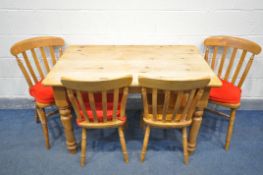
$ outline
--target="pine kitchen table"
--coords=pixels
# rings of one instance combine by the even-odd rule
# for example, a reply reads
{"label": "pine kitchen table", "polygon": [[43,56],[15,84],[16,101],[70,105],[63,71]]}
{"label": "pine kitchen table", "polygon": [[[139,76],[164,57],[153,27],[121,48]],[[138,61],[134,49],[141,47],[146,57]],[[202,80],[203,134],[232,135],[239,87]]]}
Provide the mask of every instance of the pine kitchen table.
{"label": "pine kitchen table", "polygon": [[189,140],[188,149],[191,154],[196,148],[196,142],[201,124],[203,112],[208,103],[209,92],[211,87],[217,87],[221,86],[221,82],[208,65],[200,53],[197,47],[192,45],[72,45],[65,49],[64,53],[56,64],[44,79],[43,84],[49,86],[53,86],[55,100],[57,107],[58,107],[65,134],[67,147],[70,153],[76,153],[76,143],[72,123],[72,116],[69,103],[67,100],[65,88],[62,86],[61,77],[69,75],[75,77],[79,80],[109,79],[129,74],[133,76],[133,80],[130,89],[129,93],[140,93],[140,88],[138,84],[138,74],[155,78],[174,79],[191,79],[202,76],[210,76],[211,79],[209,85],[205,90],[205,92],[197,107],[189,135]]}

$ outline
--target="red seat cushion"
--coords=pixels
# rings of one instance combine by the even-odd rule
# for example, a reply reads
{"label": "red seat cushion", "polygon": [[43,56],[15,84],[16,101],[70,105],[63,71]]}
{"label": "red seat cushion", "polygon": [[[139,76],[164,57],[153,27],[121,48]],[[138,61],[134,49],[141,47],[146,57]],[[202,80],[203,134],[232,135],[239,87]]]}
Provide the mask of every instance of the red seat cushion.
{"label": "red seat cushion", "polygon": [[[96,111],[98,122],[103,122],[103,111],[101,105],[102,104],[96,104]],[[94,121],[94,117],[92,111],[89,106],[90,105],[86,105],[86,111],[88,115],[90,121],[92,122]],[[113,119],[113,109],[111,108],[107,110],[107,120],[110,121]],[[120,116],[120,111],[118,108],[117,113],[117,119],[122,121],[126,121],[126,116]],[[86,121],[85,120],[84,115],[82,110],[80,110],[80,114],[82,119],[79,121],[78,122]],[[107,108],[109,108],[109,106],[113,106],[108,104]]]}
{"label": "red seat cushion", "polygon": [[54,102],[54,98],[53,91],[52,87],[46,86],[43,85],[41,81],[38,82],[33,86],[29,89],[29,92],[31,96],[35,98],[36,102],[43,103],[50,103]]}
{"label": "red seat cushion", "polygon": [[[103,122],[103,112],[101,98],[101,94],[95,94],[94,98],[96,103],[95,102],[96,107],[96,111],[98,122]],[[108,94],[107,97],[108,102],[107,105],[107,112],[106,117],[107,115],[107,121],[111,121],[113,118],[113,94]],[[94,121],[94,117],[91,109],[89,103],[88,99],[87,94],[84,94],[82,95],[84,100],[86,111],[88,115],[90,122],[92,122]],[[119,98],[119,102],[117,110],[117,119],[125,122],[126,120],[126,116],[120,116],[120,100],[122,96],[122,94],[120,94]],[[79,124],[81,122],[85,121],[85,118],[83,112],[80,107],[80,105],[79,105],[81,120],[77,120],[77,124]]]}
{"label": "red seat cushion", "polygon": [[222,86],[218,88],[211,88],[209,99],[216,102],[225,103],[232,103],[230,104],[240,103],[241,94],[241,90],[240,88],[225,80],[221,80],[222,84]]}

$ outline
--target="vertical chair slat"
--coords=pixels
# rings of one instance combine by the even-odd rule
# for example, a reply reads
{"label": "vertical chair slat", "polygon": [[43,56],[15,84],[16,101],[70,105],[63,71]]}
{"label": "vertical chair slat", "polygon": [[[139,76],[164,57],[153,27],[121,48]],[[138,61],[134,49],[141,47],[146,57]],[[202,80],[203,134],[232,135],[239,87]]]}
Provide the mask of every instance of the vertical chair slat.
{"label": "vertical chair slat", "polygon": [[170,97],[171,92],[169,90],[165,90],[165,95],[163,109],[162,116],[163,114],[162,119],[164,121],[166,121],[168,119],[166,118],[169,107]]}
{"label": "vertical chair slat", "polygon": [[52,60],[52,64],[55,65],[56,63],[56,58],[54,49],[51,45],[49,48]]}
{"label": "vertical chair slat", "polygon": [[219,68],[218,72],[218,76],[221,77],[222,71],[224,66],[226,55],[227,55],[228,47],[224,47],[223,52],[221,59]]}
{"label": "vertical chair slat", "polygon": [[190,92],[186,90],[187,91],[183,91],[183,97],[181,103],[181,108],[179,112],[180,116],[179,115],[177,121],[185,121],[182,119],[186,118],[186,114],[184,113],[185,109],[186,106],[190,95]]}
{"label": "vertical chair slat", "polygon": [[43,47],[40,47],[40,51],[43,59],[46,70],[48,73],[50,70],[50,69],[46,55],[46,54]]}
{"label": "vertical chair slat", "polygon": [[34,61],[38,71],[41,78],[42,80],[44,78],[44,74],[42,70],[41,66],[39,62],[39,60],[34,49],[30,49],[33,57],[34,59]]}
{"label": "vertical chair slat", "polygon": [[31,80],[30,76],[27,71],[22,62],[18,57],[16,54],[16,58],[18,65],[20,68],[23,74],[24,75],[29,86],[30,87],[34,86],[33,85],[32,81]]}
{"label": "vertical chair slat", "polygon": [[243,63],[246,56],[247,52],[246,50],[243,50],[242,54],[239,60],[237,67],[235,71],[232,79],[232,82],[234,85],[237,78]]}
{"label": "vertical chair slat", "polygon": [[235,57],[236,57],[237,49],[238,48],[234,48],[230,59],[229,64],[227,68],[226,74],[225,75],[224,80],[228,80],[229,74],[230,76],[231,69],[233,65]]}
{"label": "vertical chair slat", "polygon": [[204,57],[206,61],[207,62],[208,62],[209,52],[209,47],[206,47],[205,53],[205,57]]}
{"label": "vertical chair slat", "polygon": [[152,91],[152,106],[153,120],[156,120],[157,118],[157,94],[158,90],[155,88],[153,88]]}
{"label": "vertical chair slat", "polygon": [[113,103],[113,120],[116,120],[118,107],[119,99],[119,89],[118,88],[114,89],[114,90],[113,94],[114,92]]}
{"label": "vertical chair slat", "polygon": [[34,83],[38,83],[36,82],[38,81],[34,71],[30,62],[26,53],[27,52],[22,52],[22,54],[23,56],[28,69],[34,81]]}
{"label": "vertical chair slat", "polygon": [[214,71],[215,69],[216,57],[217,55],[218,47],[214,47],[213,56],[211,62],[212,60],[211,65],[211,67]]}
{"label": "vertical chair slat", "polygon": [[62,48],[59,48],[59,56],[60,58],[63,54],[63,52]]}
{"label": "vertical chair slat", "polygon": [[121,117],[125,116],[126,106],[128,95],[128,87],[125,87],[123,90],[123,94],[121,102],[121,106],[120,117]]}
{"label": "vertical chair slat", "polygon": [[177,94],[177,96],[174,106],[172,120],[175,121],[176,121],[177,117],[176,119],[176,116],[181,105],[182,100],[184,96],[184,93],[181,91],[180,90]]}
{"label": "vertical chair slat", "polygon": [[106,122],[107,120],[107,92],[106,91],[102,91],[102,102],[103,116],[103,121]]}
{"label": "vertical chair slat", "polygon": [[[68,89],[67,92],[69,99],[75,111],[80,111],[79,110],[78,105],[78,103],[74,95],[74,92],[72,90]],[[77,115],[77,119],[80,121],[82,119],[79,113],[80,112],[77,112],[76,115]],[[88,117],[85,117],[85,114],[84,116],[87,122],[88,121],[89,121]]]}
{"label": "vertical chair slat", "polygon": [[195,107],[198,102],[201,98],[203,94],[204,90],[205,89],[198,89],[194,98],[192,101],[189,111],[187,115],[186,120],[190,120],[192,118],[193,114],[195,111],[196,110]]}
{"label": "vertical chair slat", "polygon": [[142,95],[144,110],[144,116],[145,116],[149,114],[148,107],[148,105],[147,92],[146,88],[143,87],[142,90]]}
{"label": "vertical chair slat", "polygon": [[81,108],[81,110],[84,116],[86,121],[89,121],[89,119],[86,109],[86,105],[85,107],[84,101],[82,95],[83,94],[79,91],[76,91],[78,101]]}
{"label": "vertical chair slat", "polygon": [[184,111],[183,109],[181,121],[185,121],[186,119],[187,113],[191,105],[193,99],[195,95],[196,90],[194,89],[193,91],[192,89],[188,98],[185,106],[184,107]]}
{"label": "vertical chair slat", "polygon": [[250,58],[245,68],[245,70],[244,70],[240,80],[238,84],[238,87],[241,87],[246,77],[253,62],[253,61],[255,54],[253,54]]}
{"label": "vertical chair slat", "polygon": [[91,108],[94,120],[94,122],[96,122],[97,124],[98,120],[96,109],[94,95],[94,93],[90,92],[88,92],[88,95],[90,107]]}
{"label": "vertical chair slat", "polygon": [[189,96],[189,92],[184,92],[181,104],[182,107],[186,106],[187,100]]}

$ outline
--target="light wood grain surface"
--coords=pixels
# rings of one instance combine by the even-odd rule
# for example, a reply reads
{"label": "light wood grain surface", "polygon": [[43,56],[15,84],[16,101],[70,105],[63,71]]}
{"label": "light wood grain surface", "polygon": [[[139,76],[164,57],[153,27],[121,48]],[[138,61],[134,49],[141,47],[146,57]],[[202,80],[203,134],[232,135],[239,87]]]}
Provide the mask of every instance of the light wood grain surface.
{"label": "light wood grain surface", "polygon": [[127,75],[133,75],[132,87],[138,87],[138,76],[140,75],[148,77],[163,79],[187,79],[192,79],[205,76],[210,76],[211,80],[209,86],[214,87],[221,86],[221,82],[211,69],[199,52],[197,46],[187,45],[114,45],[72,45],[67,48],[62,56],[43,81],[44,85],[55,86],[62,86],[61,77],[65,76],[80,80],[96,80],[109,79]]}

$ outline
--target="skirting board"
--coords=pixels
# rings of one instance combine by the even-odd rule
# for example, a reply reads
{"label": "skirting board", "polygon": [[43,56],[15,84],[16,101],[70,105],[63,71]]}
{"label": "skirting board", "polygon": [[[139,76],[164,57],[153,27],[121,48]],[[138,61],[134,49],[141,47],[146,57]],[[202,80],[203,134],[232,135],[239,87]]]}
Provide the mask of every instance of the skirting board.
{"label": "skirting board", "polygon": [[[27,109],[34,108],[34,104],[33,99],[29,98],[0,98],[0,109]],[[242,99],[240,109],[243,110],[263,110],[263,99]],[[128,99],[127,105],[127,109],[141,109],[142,107],[142,102],[140,96],[141,95],[130,95]],[[218,110],[223,109],[225,108],[217,107]],[[214,107],[212,106],[211,106],[212,108]]]}

